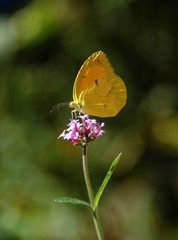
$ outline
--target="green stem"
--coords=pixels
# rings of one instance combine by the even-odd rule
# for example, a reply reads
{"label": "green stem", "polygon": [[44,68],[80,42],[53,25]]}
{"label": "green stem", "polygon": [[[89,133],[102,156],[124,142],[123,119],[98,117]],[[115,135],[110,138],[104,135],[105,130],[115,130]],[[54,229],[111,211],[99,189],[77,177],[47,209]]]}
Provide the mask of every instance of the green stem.
{"label": "green stem", "polygon": [[100,223],[98,215],[98,210],[96,207],[94,210],[94,196],[90,179],[88,167],[87,152],[87,146],[85,145],[83,146],[82,147],[82,160],[84,176],[86,186],[88,194],[91,207],[92,211],[93,219],[96,232],[98,239],[99,240],[104,240],[103,234]]}
{"label": "green stem", "polygon": [[84,177],[85,181],[88,194],[91,207],[93,208],[94,202],[94,196],[91,183],[89,175],[88,165],[87,154],[87,146],[82,146],[82,161],[83,167]]}

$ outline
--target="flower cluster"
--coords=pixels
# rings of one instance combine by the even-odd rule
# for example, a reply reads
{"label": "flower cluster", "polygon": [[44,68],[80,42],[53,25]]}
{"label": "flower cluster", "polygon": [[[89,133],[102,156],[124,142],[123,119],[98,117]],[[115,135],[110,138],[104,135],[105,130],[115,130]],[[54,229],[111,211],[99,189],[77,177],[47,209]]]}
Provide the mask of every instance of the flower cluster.
{"label": "flower cluster", "polygon": [[102,127],[104,127],[104,123],[97,123],[95,119],[89,119],[89,116],[87,115],[80,115],[82,116],[78,116],[77,119],[71,119],[67,129],[63,131],[63,132],[58,138],[58,139],[61,138],[68,140],[74,144],[75,145],[80,146],[84,146],[88,145],[89,142],[93,141],[103,134],[106,131],[102,130]]}

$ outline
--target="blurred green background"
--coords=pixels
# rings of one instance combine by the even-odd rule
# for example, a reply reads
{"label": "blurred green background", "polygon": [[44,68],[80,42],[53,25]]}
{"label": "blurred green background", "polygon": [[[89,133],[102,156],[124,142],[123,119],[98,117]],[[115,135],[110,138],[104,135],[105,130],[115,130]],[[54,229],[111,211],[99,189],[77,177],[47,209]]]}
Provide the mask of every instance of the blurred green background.
{"label": "blurred green background", "polygon": [[23,0],[19,1],[7,0],[0,0],[0,7],[0,192],[0,240],[96,240],[92,219],[89,212],[85,209],[55,203],[53,199],[64,196],[69,196],[87,200],[87,196],[83,178],[81,158],[81,149],[62,139],[57,140],[58,135],[65,129],[71,115],[69,107],[64,107],[50,114],[50,111],[55,104],[72,101],[72,90],[75,77],[81,65],[95,51],[102,50],[107,54],[116,72],[125,82],[128,92],[128,99],[126,107],[114,118],[98,119],[99,123],[104,120],[106,133],[89,147],[89,164],[93,186],[96,192],[106,173],[112,161],[119,152],[123,152],[120,163],[101,199],[99,211],[104,232],[107,240],[178,240],[178,90],[178,84],[176,65],[177,15],[177,0],[107,0],[93,0],[89,1],[75,0]]}

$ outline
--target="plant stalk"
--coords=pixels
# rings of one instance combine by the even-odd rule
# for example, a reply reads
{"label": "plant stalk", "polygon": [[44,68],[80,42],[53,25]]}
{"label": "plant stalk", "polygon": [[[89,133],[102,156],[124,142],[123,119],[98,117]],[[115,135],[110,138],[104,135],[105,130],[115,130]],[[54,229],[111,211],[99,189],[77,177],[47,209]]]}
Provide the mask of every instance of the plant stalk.
{"label": "plant stalk", "polygon": [[84,176],[86,186],[90,203],[91,206],[93,219],[96,232],[98,239],[99,240],[104,240],[104,238],[100,223],[98,215],[98,208],[97,206],[94,210],[94,196],[92,187],[90,179],[88,166],[87,151],[87,146],[85,145],[83,146],[82,147],[82,160]]}

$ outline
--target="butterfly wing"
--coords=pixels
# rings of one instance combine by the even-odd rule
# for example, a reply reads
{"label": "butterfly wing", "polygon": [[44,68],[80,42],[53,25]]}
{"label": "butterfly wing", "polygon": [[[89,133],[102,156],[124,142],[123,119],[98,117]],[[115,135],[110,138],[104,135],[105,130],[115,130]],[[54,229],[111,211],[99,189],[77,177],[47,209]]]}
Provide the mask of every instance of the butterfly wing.
{"label": "butterfly wing", "polygon": [[73,89],[73,97],[74,101],[76,101],[80,99],[80,96],[82,92],[91,87],[92,84],[96,78],[96,73],[97,75],[97,77],[100,78],[105,74],[104,70],[105,70],[104,68],[100,69],[100,72],[97,72],[98,68],[98,66],[101,66],[101,60],[104,54],[103,52],[99,51],[100,52],[93,53],[84,63],[80,69],[75,80],[74,86]]}
{"label": "butterfly wing", "polygon": [[125,105],[127,96],[126,92],[126,88],[124,82],[120,78],[120,77],[115,74],[113,69],[106,56],[101,50],[91,55],[85,62],[81,68],[77,76],[74,84],[73,95],[74,103],[80,103],[82,109],[85,114],[103,117],[108,117],[115,116],[123,107]]}

